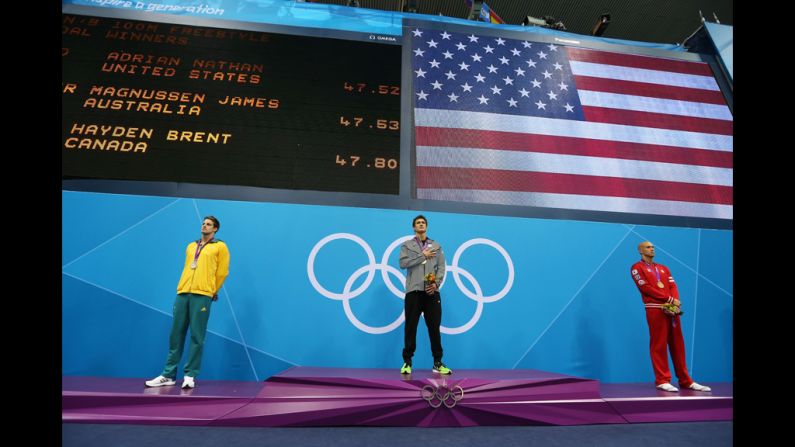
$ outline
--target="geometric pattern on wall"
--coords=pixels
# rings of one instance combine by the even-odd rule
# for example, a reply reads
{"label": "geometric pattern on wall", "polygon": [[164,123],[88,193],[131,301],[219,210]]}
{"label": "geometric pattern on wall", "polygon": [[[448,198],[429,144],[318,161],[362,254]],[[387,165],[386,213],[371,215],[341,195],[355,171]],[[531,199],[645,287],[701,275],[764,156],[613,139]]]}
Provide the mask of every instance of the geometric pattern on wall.
{"label": "geometric pattern on wall", "polygon": [[[386,368],[399,367],[404,327],[379,336],[360,332],[347,321],[340,302],[320,297],[306,281],[307,249],[329,233],[350,232],[363,236],[379,259],[390,241],[409,233],[415,211],[333,207],[87,193],[63,191],[63,374],[121,377],[146,377],[158,374],[166,355],[173,299],[187,243],[198,237],[201,218],[209,213],[220,217],[222,225],[217,237],[228,242],[232,256],[230,275],[217,301],[212,305],[201,378],[229,380],[263,380],[291,366],[367,367]],[[429,219],[429,234],[443,242],[449,265],[456,248],[475,236],[497,241],[508,249],[517,268],[512,293],[498,302],[486,304],[477,326],[465,334],[443,336],[446,362],[454,368],[538,369],[614,382],[650,381],[653,377],[648,356],[648,334],[641,300],[629,276],[629,267],[637,258],[637,243],[649,239],[657,246],[657,260],[671,268],[679,286],[685,312],[682,320],[690,372],[700,381],[732,381],[732,231],[425,212]],[[402,301],[393,297],[379,278],[364,296],[350,301],[354,312],[374,320],[372,324],[387,324],[402,310]],[[463,256],[461,263],[478,278],[494,278],[483,283],[484,293],[496,293],[505,277],[503,260],[482,246]],[[463,325],[472,314],[474,304],[449,282],[443,294],[443,325]],[[340,241],[327,261],[331,269],[349,272],[361,264],[361,250]],[[418,328],[415,368],[431,367],[430,348],[422,321]],[[341,290],[347,273],[339,280],[328,273],[324,280]],[[92,221],[91,231],[86,232],[79,222]],[[390,262],[397,267],[395,251]]]}

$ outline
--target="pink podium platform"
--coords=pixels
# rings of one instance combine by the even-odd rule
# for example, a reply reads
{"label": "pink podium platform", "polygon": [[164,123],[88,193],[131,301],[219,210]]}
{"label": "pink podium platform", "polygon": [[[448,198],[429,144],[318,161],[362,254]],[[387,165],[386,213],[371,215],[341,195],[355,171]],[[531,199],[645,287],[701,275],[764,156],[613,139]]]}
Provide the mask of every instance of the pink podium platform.
{"label": "pink podium platform", "polygon": [[263,427],[312,426],[408,426],[431,427],[530,425],[568,425],[733,420],[732,383],[709,384],[713,392],[703,393],[687,390],[671,393],[656,390],[652,383],[636,384],[601,384],[595,380],[535,370],[455,370],[452,375],[442,376],[427,370],[416,370],[410,375],[401,375],[394,369],[365,369],[293,367],[262,382],[246,382],[198,380],[196,389],[182,390],[179,385],[146,389],[143,378],[62,377],[62,421],[67,422],[221,426],[259,426]]}

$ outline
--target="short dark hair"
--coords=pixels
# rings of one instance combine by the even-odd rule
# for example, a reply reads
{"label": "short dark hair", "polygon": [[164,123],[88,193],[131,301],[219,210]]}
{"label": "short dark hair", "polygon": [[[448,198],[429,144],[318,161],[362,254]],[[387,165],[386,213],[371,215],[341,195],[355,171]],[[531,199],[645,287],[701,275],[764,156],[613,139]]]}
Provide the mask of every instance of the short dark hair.
{"label": "short dark hair", "polygon": [[210,215],[203,217],[203,221],[206,220],[210,220],[213,222],[216,229],[216,231],[220,230],[220,221],[215,217],[211,215]]}
{"label": "short dark hair", "polygon": [[419,215],[415,217],[412,222],[412,229],[415,225],[417,220],[420,219],[421,219],[425,220],[426,226],[428,223],[428,221],[426,217],[422,215]]}

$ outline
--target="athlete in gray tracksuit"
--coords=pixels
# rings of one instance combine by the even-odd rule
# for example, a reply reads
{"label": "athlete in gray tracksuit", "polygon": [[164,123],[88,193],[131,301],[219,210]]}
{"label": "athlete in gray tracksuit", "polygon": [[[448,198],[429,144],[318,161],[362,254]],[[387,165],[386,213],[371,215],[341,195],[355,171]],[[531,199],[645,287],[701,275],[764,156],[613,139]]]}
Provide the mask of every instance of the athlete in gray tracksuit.
{"label": "athlete in gray tracksuit", "polygon": [[[442,314],[441,301],[441,296],[438,290],[444,280],[445,270],[445,257],[441,247],[438,242],[427,237],[427,219],[421,215],[414,218],[412,225],[415,232],[415,237],[403,243],[400,249],[400,267],[407,269],[406,281],[404,348],[402,354],[405,361],[400,373],[411,373],[412,359],[416,346],[416,332],[420,313],[424,313],[429,335],[434,363],[433,371],[449,375],[452,371],[442,363],[443,351],[440,334],[440,327]],[[436,276],[434,281],[426,281],[426,276],[431,273]]]}

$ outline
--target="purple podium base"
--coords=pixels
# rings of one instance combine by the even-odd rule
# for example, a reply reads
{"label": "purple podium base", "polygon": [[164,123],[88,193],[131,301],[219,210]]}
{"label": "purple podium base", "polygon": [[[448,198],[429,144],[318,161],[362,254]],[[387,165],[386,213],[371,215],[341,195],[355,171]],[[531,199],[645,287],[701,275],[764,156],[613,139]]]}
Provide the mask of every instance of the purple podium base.
{"label": "purple podium base", "polygon": [[534,370],[455,370],[452,375],[442,376],[427,370],[416,370],[410,375],[401,375],[392,369],[357,369],[293,367],[262,382],[240,382],[197,380],[197,389],[183,390],[177,386],[146,388],[143,379],[82,377],[63,377],[62,421],[67,422],[181,425],[281,427],[294,426],[409,426],[427,427],[614,424],[660,422],[733,420],[732,384],[712,384],[712,393],[703,393],[687,390],[671,393],[656,390],[652,384],[600,384],[594,380]]}

